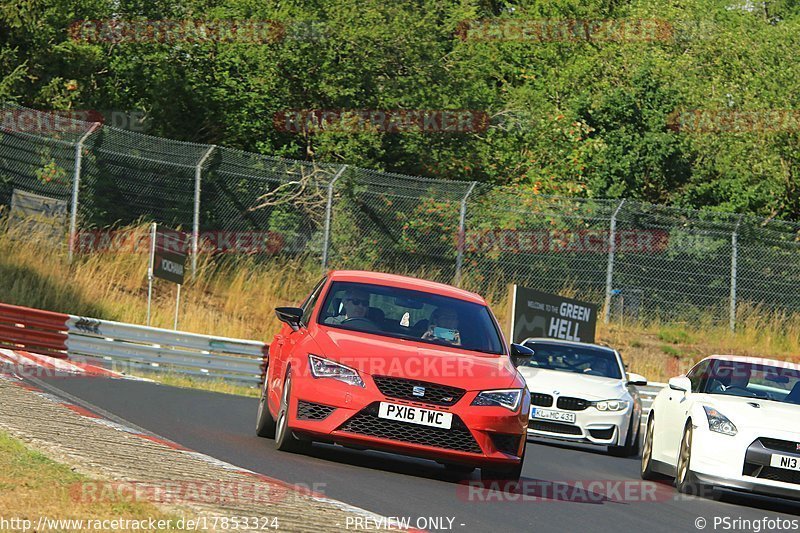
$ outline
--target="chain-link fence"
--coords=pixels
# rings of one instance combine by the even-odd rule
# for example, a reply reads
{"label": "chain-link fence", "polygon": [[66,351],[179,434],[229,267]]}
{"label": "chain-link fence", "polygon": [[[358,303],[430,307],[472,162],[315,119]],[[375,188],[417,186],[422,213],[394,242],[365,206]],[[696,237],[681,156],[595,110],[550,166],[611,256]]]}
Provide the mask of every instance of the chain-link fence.
{"label": "chain-link fence", "polygon": [[69,119],[53,120],[52,115],[6,104],[0,132],[0,205],[11,206],[15,194],[29,193],[68,202],[69,217],[63,223],[71,251],[86,252],[79,246],[81,233],[100,228],[111,228],[145,220],[192,232],[192,252],[253,254],[268,260],[278,257],[301,257],[325,268],[358,268],[404,273],[455,284],[495,297],[505,292],[509,282],[576,297],[602,305],[608,319],[711,320],[733,324],[742,310],[800,311],[800,224],[716,212],[688,210],[631,201],[555,197],[520,193],[519,189],[467,182],[426,179],[339,165],[294,161],[220,147],[175,141]]}

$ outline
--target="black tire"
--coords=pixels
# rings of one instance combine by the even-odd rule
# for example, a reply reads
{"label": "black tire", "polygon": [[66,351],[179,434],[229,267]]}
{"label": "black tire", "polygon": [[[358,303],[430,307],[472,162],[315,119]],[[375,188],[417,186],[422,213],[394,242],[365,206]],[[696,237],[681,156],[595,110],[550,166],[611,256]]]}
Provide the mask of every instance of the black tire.
{"label": "black tire", "polygon": [[291,396],[291,368],[287,373],[284,385],[276,424],[275,437],[275,449],[287,452],[301,452],[308,448],[309,442],[299,440],[295,437],[289,424],[289,408]]}
{"label": "black tire", "polygon": [[501,468],[485,467],[481,467],[480,472],[481,480],[485,482],[490,481],[512,482],[517,483],[521,477],[527,445],[527,443],[524,444],[522,456],[518,464],[511,467]]}
{"label": "black tire", "polygon": [[661,475],[654,470],[652,460],[653,439],[654,421],[652,415],[648,420],[642,449],[640,475],[643,480],[655,480],[661,478]]}
{"label": "black tire", "polygon": [[699,482],[691,469],[691,455],[693,431],[691,420],[688,420],[684,429],[678,460],[676,467],[675,485],[679,493],[704,497],[714,497],[713,488]]}
{"label": "black tire", "polygon": [[265,376],[265,382],[261,392],[259,403],[257,416],[256,431],[257,436],[267,438],[275,438],[276,426],[276,422],[270,413],[267,401],[267,381]]}
{"label": "black tire", "polygon": [[[615,457],[633,457],[639,454],[639,427],[631,427],[628,432],[624,446],[608,446],[608,454]],[[630,423],[633,424],[633,418]]]}

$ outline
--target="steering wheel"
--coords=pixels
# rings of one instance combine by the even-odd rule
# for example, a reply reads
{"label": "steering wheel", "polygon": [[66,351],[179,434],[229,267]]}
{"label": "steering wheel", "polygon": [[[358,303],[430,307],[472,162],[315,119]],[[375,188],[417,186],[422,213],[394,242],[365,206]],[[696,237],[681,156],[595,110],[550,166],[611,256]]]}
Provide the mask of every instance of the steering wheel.
{"label": "steering wheel", "polygon": [[369,327],[373,329],[377,329],[377,325],[371,320],[367,318],[363,317],[355,317],[351,318],[348,318],[341,322],[342,325],[346,324],[350,324],[355,325],[362,324],[362,327]]}
{"label": "steering wheel", "polygon": [[744,392],[750,396],[753,397],[759,397],[757,394],[744,387],[736,386],[730,386],[726,388],[724,392],[730,391],[733,390],[739,390]]}

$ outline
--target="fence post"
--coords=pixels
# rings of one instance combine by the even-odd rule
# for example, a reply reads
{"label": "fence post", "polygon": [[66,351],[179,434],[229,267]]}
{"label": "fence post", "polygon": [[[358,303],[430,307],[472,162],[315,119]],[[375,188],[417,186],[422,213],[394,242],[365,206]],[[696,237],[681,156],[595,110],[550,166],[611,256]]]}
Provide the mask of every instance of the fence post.
{"label": "fence post", "polygon": [[455,272],[454,285],[460,287],[461,283],[463,259],[465,243],[465,226],[466,218],[467,200],[470,195],[477,184],[477,182],[473,180],[461,202],[457,247],[457,252]]}
{"label": "fence post", "polygon": [[731,266],[730,297],[729,320],[729,327],[731,331],[735,331],[736,321],[737,278],[738,244],[738,229],[743,215],[740,215],[737,222],[731,237],[731,244],[732,248],[731,257]]}
{"label": "fence post", "polygon": [[73,260],[77,234],[77,217],[82,160],[82,151],[85,140],[102,124],[98,122],[94,122],[87,132],[81,137],[76,145],[75,150],[74,169],[71,212],[69,230],[69,238],[68,261],[71,264]]}
{"label": "fence post", "polygon": [[196,165],[195,174],[194,207],[192,237],[192,273],[195,277],[197,269],[197,257],[199,245],[200,208],[202,168],[205,162],[217,146],[212,144]]}
{"label": "fence post", "polygon": [[343,165],[342,167],[335,175],[328,185],[325,217],[323,238],[322,259],[322,264],[321,264],[323,272],[327,269],[328,253],[330,238],[330,233],[332,213],[332,208],[334,185],[343,174],[348,167],[348,165]]}
{"label": "fence post", "polygon": [[617,216],[620,210],[623,206],[626,200],[624,198],[619,204],[612,215],[610,223],[609,243],[608,266],[607,264],[606,284],[604,314],[604,323],[608,324],[610,320],[611,305],[613,278],[614,261],[616,245],[616,230]]}

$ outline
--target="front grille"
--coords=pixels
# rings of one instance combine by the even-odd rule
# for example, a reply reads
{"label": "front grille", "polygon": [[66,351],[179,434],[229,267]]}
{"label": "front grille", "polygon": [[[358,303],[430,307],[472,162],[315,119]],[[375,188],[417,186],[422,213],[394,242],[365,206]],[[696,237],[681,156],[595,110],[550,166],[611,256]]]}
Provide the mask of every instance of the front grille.
{"label": "front grille", "polygon": [[796,458],[800,450],[800,446],[797,442],[779,439],[760,437],[748,448],[743,469],[743,475],[763,479],[793,484],[800,485],[800,472],[798,471],[775,467],[770,465],[774,452],[783,453]]}
{"label": "front grille", "polygon": [[517,455],[520,443],[521,435],[491,433],[490,437],[495,448],[501,452],[512,455]]}
{"label": "front grille", "polygon": [[800,484],[800,471],[789,470],[767,466],[765,465],[757,477],[761,479],[765,479],[794,484]]}
{"label": "front grille", "polygon": [[557,407],[561,409],[575,411],[581,411],[586,409],[592,404],[587,400],[578,398],[568,397],[559,397],[557,403]]}
{"label": "front grille", "polygon": [[766,448],[785,452],[796,453],[800,452],[800,444],[795,442],[776,439],[760,437],[761,444]]}
{"label": "front grille", "polygon": [[589,429],[589,432],[592,437],[599,440],[607,440],[611,439],[614,435],[614,428],[610,428],[608,429]]}
{"label": "front grille", "polygon": [[764,466],[758,464],[749,462],[745,462],[743,469],[743,476],[756,477],[760,470]]}
{"label": "front grille", "polygon": [[329,416],[336,408],[320,404],[300,400],[298,402],[297,415],[297,419],[302,420],[323,420]]}
{"label": "front grille", "polygon": [[375,402],[352,417],[340,427],[339,431],[402,442],[470,453],[482,453],[480,446],[462,420],[458,416],[453,415],[451,429],[447,430],[399,421],[382,419],[378,417],[379,402]]}
{"label": "front grille", "polygon": [[553,396],[548,394],[538,393],[530,393],[531,400],[531,404],[537,406],[548,407],[552,406],[553,402]]}
{"label": "front grille", "polygon": [[[464,389],[443,385],[421,381],[383,376],[374,376],[373,378],[381,393],[386,397],[437,405],[450,406],[455,404],[462,398],[466,391]],[[424,389],[422,397],[414,394],[414,387],[420,387]]]}
{"label": "front grille", "polygon": [[572,425],[554,422],[536,421],[529,421],[529,429],[546,432],[573,435],[582,435],[582,432],[580,428]]}

